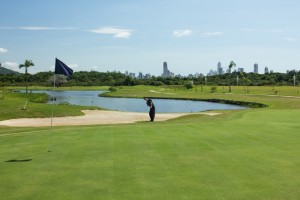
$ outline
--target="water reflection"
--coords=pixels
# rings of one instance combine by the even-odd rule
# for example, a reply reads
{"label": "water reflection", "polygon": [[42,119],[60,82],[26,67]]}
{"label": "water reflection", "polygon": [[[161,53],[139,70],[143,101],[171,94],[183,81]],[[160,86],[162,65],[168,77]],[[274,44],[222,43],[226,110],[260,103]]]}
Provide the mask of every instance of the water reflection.
{"label": "water reflection", "polygon": [[[39,93],[43,92],[47,94],[56,99],[55,103],[62,103],[67,102],[74,105],[93,106],[97,106],[108,109],[113,110],[125,111],[136,112],[148,112],[149,108],[147,107],[145,102],[143,98],[138,99],[134,98],[118,98],[100,97],[97,95],[106,91],[51,91],[41,90],[39,91],[33,91],[31,92]],[[216,103],[199,101],[183,100],[156,99],[155,99],[153,99],[156,108],[156,112],[161,113],[179,113],[196,112],[208,110],[228,110],[245,109],[245,107],[233,105]],[[53,103],[53,101],[49,101],[49,103]]]}

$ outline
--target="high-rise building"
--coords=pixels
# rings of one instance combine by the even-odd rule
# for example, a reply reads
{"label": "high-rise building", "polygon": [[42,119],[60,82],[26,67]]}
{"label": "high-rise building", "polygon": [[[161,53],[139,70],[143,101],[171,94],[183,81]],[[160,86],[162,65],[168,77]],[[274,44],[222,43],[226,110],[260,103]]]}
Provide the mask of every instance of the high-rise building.
{"label": "high-rise building", "polygon": [[218,62],[217,67],[217,72],[219,75],[224,74],[223,68],[221,66],[221,62]]}
{"label": "high-rise building", "polygon": [[252,72],[257,73],[258,73],[258,64],[256,62],[254,65],[254,71]]}
{"label": "high-rise building", "polygon": [[269,71],[268,67],[265,67],[264,72],[266,74],[270,73],[269,72]]}
{"label": "high-rise building", "polygon": [[143,79],[143,75],[142,72],[139,72],[138,79]]}
{"label": "high-rise building", "polygon": [[174,77],[174,73],[173,73],[169,71],[167,66],[167,62],[163,62],[163,72],[162,77]]}
{"label": "high-rise building", "polygon": [[213,76],[218,74],[218,72],[211,69],[209,72],[208,74],[207,72],[207,76]]}
{"label": "high-rise building", "polygon": [[238,68],[238,70],[236,71],[240,72],[244,72],[244,68]]}
{"label": "high-rise building", "polygon": [[167,62],[163,62],[163,72],[162,76],[165,77],[169,76],[168,75],[168,71],[169,71],[167,66]]}

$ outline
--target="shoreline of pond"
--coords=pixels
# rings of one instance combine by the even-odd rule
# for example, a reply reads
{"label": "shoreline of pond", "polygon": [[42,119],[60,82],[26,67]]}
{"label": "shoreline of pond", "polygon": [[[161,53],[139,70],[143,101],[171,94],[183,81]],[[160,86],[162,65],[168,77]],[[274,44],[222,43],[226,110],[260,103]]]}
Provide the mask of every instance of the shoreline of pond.
{"label": "shoreline of pond", "polygon": [[[265,108],[269,106],[267,105],[262,103],[243,101],[232,100],[224,99],[211,98],[206,99],[190,98],[179,97],[179,98],[161,97],[155,97],[147,96],[147,98],[156,99],[176,100],[181,100],[198,101],[209,102],[213,103],[217,103],[233,105],[241,106],[249,108]],[[106,95],[111,92],[105,92],[98,95],[100,97],[119,98],[132,98],[137,99],[142,98],[144,97],[121,96],[114,96]]]}

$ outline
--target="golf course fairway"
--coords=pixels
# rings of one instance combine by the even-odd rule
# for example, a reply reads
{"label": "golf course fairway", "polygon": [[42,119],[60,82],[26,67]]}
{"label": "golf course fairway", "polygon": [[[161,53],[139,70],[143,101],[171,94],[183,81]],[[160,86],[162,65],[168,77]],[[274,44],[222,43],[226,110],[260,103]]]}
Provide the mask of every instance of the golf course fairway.
{"label": "golf course fairway", "polygon": [[[73,199],[116,199],[120,200],[127,199],[172,199],[250,199],[300,199],[300,99],[263,96],[253,96],[212,94],[204,97],[220,97],[250,101],[254,98],[258,102],[267,104],[268,108],[260,108],[235,111],[222,111],[221,115],[211,116],[196,114],[184,116],[164,122],[140,122],[131,124],[74,126],[25,128],[0,127],[0,189],[1,199],[7,200],[12,199]],[[200,94],[191,94],[180,91],[170,91],[182,97],[201,98]],[[139,95],[150,96],[151,92]],[[137,88],[135,94],[140,94]]]}

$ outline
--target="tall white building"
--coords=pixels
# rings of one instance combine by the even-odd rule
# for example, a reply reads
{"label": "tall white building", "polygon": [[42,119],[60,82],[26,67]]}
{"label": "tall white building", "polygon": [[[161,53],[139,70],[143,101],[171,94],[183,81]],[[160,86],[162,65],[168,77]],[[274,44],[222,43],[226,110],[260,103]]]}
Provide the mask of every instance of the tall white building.
{"label": "tall white building", "polygon": [[258,73],[258,64],[256,62],[254,65],[254,71],[252,72],[257,73]]}

